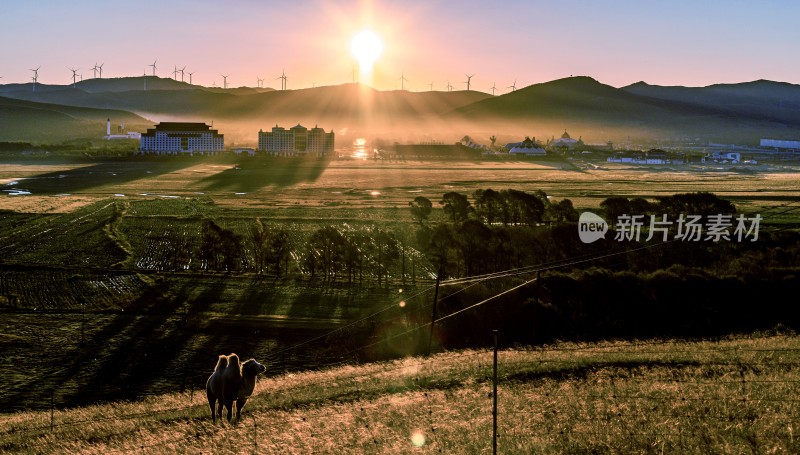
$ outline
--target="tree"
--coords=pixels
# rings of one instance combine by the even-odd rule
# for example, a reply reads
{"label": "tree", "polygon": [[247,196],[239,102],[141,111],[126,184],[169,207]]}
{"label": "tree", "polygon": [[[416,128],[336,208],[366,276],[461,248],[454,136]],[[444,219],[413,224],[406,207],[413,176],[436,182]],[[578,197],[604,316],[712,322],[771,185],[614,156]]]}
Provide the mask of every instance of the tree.
{"label": "tree", "polygon": [[479,190],[474,191],[475,205],[475,212],[478,217],[485,220],[487,224],[491,225],[499,220],[503,220],[507,218],[506,213],[508,212],[508,208],[504,199],[497,191],[491,189]]}
{"label": "tree", "polygon": [[201,242],[199,256],[202,268],[214,270],[217,269],[220,259],[221,233],[222,229],[212,220],[204,220],[201,229]]}
{"label": "tree", "polygon": [[457,242],[461,253],[465,268],[466,276],[471,276],[480,270],[480,266],[484,261],[488,252],[487,247],[492,236],[492,231],[478,220],[467,220],[462,225],[458,233]]}
{"label": "tree", "polygon": [[491,143],[491,147],[494,148],[496,140],[497,140],[496,136],[492,135],[489,139]]}
{"label": "tree", "polygon": [[468,200],[466,195],[455,192],[449,192],[445,194],[440,202],[446,214],[452,218],[453,223],[459,222],[467,219],[470,211],[471,205]]}
{"label": "tree", "polygon": [[417,196],[413,201],[409,202],[409,204],[412,215],[420,224],[422,226],[424,221],[427,220],[432,210],[432,202],[428,198],[421,196]]}
{"label": "tree", "polygon": [[308,240],[306,255],[306,262],[311,272],[312,277],[315,276],[315,271],[318,270],[322,273],[325,281],[335,281],[337,275],[340,270],[344,254],[344,239],[341,233],[335,228],[331,226],[326,226],[314,232]]}
{"label": "tree", "polygon": [[382,277],[386,277],[384,282],[388,287],[389,268],[399,257],[399,249],[397,240],[393,233],[378,229],[373,236],[373,242],[374,248],[373,253],[373,259],[378,280],[378,286],[381,286]]}
{"label": "tree", "polygon": [[623,214],[632,215],[630,201],[624,197],[610,197],[600,203],[600,207],[602,208],[608,222],[615,225],[617,219]]}
{"label": "tree", "polygon": [[250,238],[251,248],[253,252],[254,266],[255,272],[259,274],[263,273],[266,266],[266,261],[268,253],[268,246],[267,242],[269,235],[267,228],[261,220],[260,218],[256,218],[255,222],[250,228]]}
{"label": "tree", "polygon": [[291,237],[286,229],[281,228],[274,231],[271,231],[268,240],[268,256],[275,267],[276,274],[279,278],[281,274],[281,264],[283,261],[284,265],[283,270],[284,274],[288,273],[288,261],[291,255],[292,247]]}
{"label": "tree", "polygon": [[558,223],[565,222],[576,222],[578,219],[578,211],[574,208],[570,199],[564,199],[554,204],[550,204],[547,211],[551,220]]}
{"label": "tree", "polygon": [[510,189],[501,191],[501,195],[505,201],[506,209],[503,220],[504,225],[512,224],[513,225],[521,224],[532,225],[542,222],[545,211],[545,205],[541,198],[535,194],[530,194],[517,190]]}

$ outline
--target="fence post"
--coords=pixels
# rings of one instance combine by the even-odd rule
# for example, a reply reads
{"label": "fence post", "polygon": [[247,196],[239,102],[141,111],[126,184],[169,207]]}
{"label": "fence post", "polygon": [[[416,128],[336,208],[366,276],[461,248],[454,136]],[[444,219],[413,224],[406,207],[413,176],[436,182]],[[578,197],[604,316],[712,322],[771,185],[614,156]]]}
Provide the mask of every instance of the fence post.
{"label": "fence post", "polygon": [[498,350],[498,332],[495,328],[493,331],[494,356],[493,363],[493,391],[492,395],[493,399],[493,430],[492,451],[493,455],[497,455],[497,378]]}
{"label": "fence post", "polygon": [[257,454],[258,453],[257,442],[257,417],[254,413],[253,416],[253,420],[254,424],[253,429],[253,454]]}
{"label": "fence post", "polygon": [[435,290],[434,294],[432,315],[428,346],[427,355],[430,356],[432,348],[433,336],[435,321],[436,321],[437,309],[438,294],[441,277],[443,273],[443,266],[441,263],[437,275]]}

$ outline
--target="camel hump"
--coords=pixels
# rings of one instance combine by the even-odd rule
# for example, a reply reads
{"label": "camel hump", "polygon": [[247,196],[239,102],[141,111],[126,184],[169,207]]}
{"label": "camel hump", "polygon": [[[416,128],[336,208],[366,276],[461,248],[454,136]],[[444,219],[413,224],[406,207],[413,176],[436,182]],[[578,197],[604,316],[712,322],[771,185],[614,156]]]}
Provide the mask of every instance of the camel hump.
{"label": "camel hump", "polygon": [[221,355],[218,357],[218,361],[215,367],[214,371],[218,371],[227,367],[228,363],[229,363],[228,358],[228,357],[224,355]]}
{"label": "camel hump", "polygon": [[240,361],[238,355],[234,353],[231,353],[228,357],[228,364],[233,367],[236,368],[240,368]]}

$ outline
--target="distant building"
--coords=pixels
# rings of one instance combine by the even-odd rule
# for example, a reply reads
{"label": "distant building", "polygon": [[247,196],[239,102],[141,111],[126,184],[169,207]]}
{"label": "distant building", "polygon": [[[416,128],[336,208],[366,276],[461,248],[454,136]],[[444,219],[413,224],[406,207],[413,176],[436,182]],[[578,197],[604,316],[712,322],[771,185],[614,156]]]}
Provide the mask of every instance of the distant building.
{"label": "distant building", "polygon": [[701,162],[706,163],[706,162],[738,164],[742,161],[742,157],[741,153],[737,152],[725,152],[715,151],[701,158]]}
{"label": "distant building", "polygon": [[325,130],[316,126],[310,130],[299,124],[287,130],[277,125],[267,132],[260,130],[258,134],[258,150],[276,156],[307,156],[322,157],[331,155],[334,150],[334,132],[326,133]]}
{"label": "distant building", "polygon": [[380,151],[380,156],[387,159],[410,160],[425,160],[429,159],[436,160],[475,160],[481,158],[482,150],[464,145],[462,142],[452,144],[396,144],[388,149]]}
{"label": "distant building", "polygon": [[103,138],[106,140],[134,139],[141,139],[141,133],[137,132],[129,132],[125,131],[124,123],[123,123],[117,127],[117,134],[111,134],[111,122],[109,117],[107,120],[106,134]]}
{"label": "distant building", "polygon": [[560,147],[569,149],[573,148],[577,146],[582,146],[583,142],[581,138],[577,140],[570,137],[570,136],[566,129],[559,139],[555,139],[551,140],[548,144],[549,147],[554,148]]}
{"label": "distant building", "polygon": [[140,148],[141,152],[152,152],[163,154],[199,153],[203,154],[220,152],[224,151],[224,136],[204,123],[161,122],[153,128],[141,135]]}
{"label": "distant building", "polygon": [[612,156],[607,158],[607,162],[618,163],[645,164],[672,164],[673,162],[672,158],[665,151],[658,149],[652,149],[646,152],[634,151],[625,151],[617,152]]}
{"label": "distant building", "polygon": [[524,141],[513,143],[509,143],[505,146],[508,151],[509,156],[546,156],[547,153],[544,148],[533,139],[526,137]]}
{"label": "distant building", "polygon": [[760,147],[766,147],[779,149],[800,150],[800,140],[786,140],[764,139],[760,139]]}

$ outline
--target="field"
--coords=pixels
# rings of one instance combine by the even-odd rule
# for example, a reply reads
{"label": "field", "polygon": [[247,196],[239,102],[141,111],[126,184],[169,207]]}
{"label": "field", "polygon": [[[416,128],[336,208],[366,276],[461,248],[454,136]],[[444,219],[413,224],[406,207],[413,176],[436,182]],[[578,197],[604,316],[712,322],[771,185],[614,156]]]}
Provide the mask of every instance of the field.
{"label": "field", "polygon": [[[799,450],[797,400],[800,389],[800,339],[793,335],[762,334],[711,341],[677,342],[664,340],[576,344],[562,343],[530,349],[500,350],[497,361],[497,453],[666,453],[673,454],[740,453],[795,453]],[[493,433],[492,351],[476,350],[386,362],[272,376],[260,380],[239,424],[212,423],[202,389],[154,396],[138,402],[118,402],[73,409],[55,409],[0,416],[0,451],[35,453],[161,453],[175,451],[186,453],[443,453],[462,454],[491,453]]]}
{"label": "field", "polygon": [[[755,166],[635,166],[564,159],[539,161],[425,162],[355,160],[299,161],[228,157],[201,158],[17,161],[0,164],[0,345],[10,365],[26,365],[25,369],[10,369],[0,395],[5,411],[26,411],[0,417],[0,450],[46,451],[59,441],[75,441],[68,451],[162,451],[174,446],[219,451],[236,439],[269,452],[331,452],[337,443],[343,453],[409,451],[411,433],[425,433],[424,451],[452,453],[485,452],[490,414],[474,411],[486,403],[489,353],[477,350],[361,367],[335,365],[418,352],[423,335],[401,336],[429,315],[436,269],[413,244],[417,226],[408,203],[419,195],[434,201],[431,223],[447,220],[438,202],[447,191],[471,195],[476,189],[544,190],[553,201],[569,198],[578,210],[596,210],[608,196],[653,198],[706,190],[734,203],[739,213],[763,214],[762,230],[796,227],[800,205],[800,166],[778,163]],[[794,401],[785,398],[798,389],[795,336],[696,344],[656,343],[655,347],[629,350],[620,345],[560,346],[552,353],[507,350],[502,353],[505,426],[500,439],[504,453],[679,453],[796,451]],[[384,282],[320,281],[305,276],[205,270],[182,250],[198,249],[202,220],[209,219],[246,239],[256,218],[286,230],[298,256],[308,235],[325,225],[360,234],[385,229],[397,234],[402,255]],[[200,390],[217,353],[233,351],[268,362],[268,375],[248,410],[252,419],[239,426],[213,430],[205,417]],[[337,433],[331,422],[346,423],[350,433]],[[98,420],[80,428],[69,422]],[[55,408],[54,431],[46,423]],[[95,402],[132,400],[94,407]],[[276,433],[282,422],[290,422],[284,433]]]}
{"label": "field", "polygon": [[614,163],[591,164],[581,160],[448,162],[426,162],[351,160],[336,160],[329,162],[295,162],[244,157],[239,159],[206,160],[189,158],[124,160],[104,162],[58,163],[19,162],[0,165],[0,182],[7,191],[25,189],[31,194],[0,199],[0,209],[37,213],[67,212],[81,205],[107,199],[128,200],[208,197],[224,209],[283,209],[275,215],[285,219],[300,218],[369,219],[373,214],[362,209],[374,208],[406,210],[409,201],[420,194],[437,202],[445,192],[454,191],[470,194],[476,189],[495,189],[512,188],[525,191],[542,190],[555,199],[570,198],[577,207],[595,207],[604,199],[611,196],[652,197],[692,191],[710,191],[754,210],[777,200],[796,200],[799,195],[800,167],[790,164],[772,164],[755,166],[715,165],[634,166]]}

